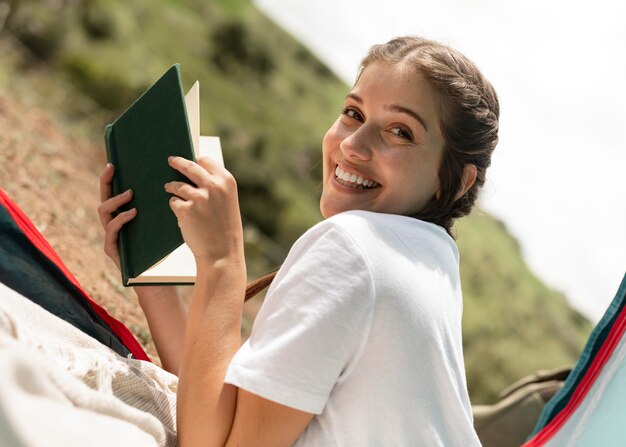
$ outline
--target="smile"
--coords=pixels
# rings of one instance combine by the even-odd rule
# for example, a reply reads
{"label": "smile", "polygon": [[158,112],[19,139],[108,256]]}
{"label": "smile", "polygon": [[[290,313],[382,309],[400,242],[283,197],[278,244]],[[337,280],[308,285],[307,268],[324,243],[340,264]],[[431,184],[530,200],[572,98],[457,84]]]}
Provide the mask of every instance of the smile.
{"label": "smile", "polygon": [[380,184],[370,179],[366,179],[360,176],[344,171],[338,164],[335,171],[336,179],[341,185],[357,189],[369,189],[374,188],[380,186]]}

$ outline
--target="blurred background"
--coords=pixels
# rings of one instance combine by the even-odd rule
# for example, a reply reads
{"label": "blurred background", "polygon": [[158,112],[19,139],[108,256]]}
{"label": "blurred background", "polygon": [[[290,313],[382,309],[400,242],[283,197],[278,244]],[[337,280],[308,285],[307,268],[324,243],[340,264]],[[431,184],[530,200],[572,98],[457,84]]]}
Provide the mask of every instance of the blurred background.
{"label": "blurred background", "polygon": [[[505,9],[497,2],[437,2],[437,6],[388,0],[382,8],[356,1],[332,2],[221,0],[0,0],[0,184],[31,218],[88,291],[109,312],[126,323],[158,362],[147,328],[132,291],[120,286],[119,274],[102,253],[102,236],[95,209],[98,203],[98,177],[105,163],[103,130],[173,63],[180,63],[186,89],[200,80],[202,134],[220,136],[226,165],[238,180],[251,279],[281,264],[293,240],[320,219],[321,137],[337,116],[366,47],[398,34],[411,33],[437,38],[456,47],[476,61],[500,93],[502,105],[502,138],[479,209],[457,225],[464,291],[464,345],[470,393],[473,403],[493,403],[502,389],[525,374],[575,362],[591,329],[612,298],[624,271],[625,236],[624,193],[618,171],[624,152],[624,137],[618,130],[625,117],[614,101],[625,99],[618,81],[623,61],[615,53],[625,40],[596,42],[592,33],[578,29],[581,23],[596,23],[601,8],[565,28],[563,16]],[[246,305],[246,334],[262,297]],[[607,11],[606,31],[617,33],[616,11]],[[564,264],[565,279],[543,267]],[[417,20],[405,22],[409,10]]]}

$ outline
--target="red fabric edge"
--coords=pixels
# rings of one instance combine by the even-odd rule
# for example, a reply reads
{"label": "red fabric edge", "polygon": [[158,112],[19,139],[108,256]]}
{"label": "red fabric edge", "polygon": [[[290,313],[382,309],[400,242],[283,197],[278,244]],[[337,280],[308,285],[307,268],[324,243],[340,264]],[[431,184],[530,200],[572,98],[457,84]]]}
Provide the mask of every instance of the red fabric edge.
{"label": "red fabric edge", "polygon": [[5,207],[20,229],[40,252],[56,265],[61,270],[71,283],[75,286],[91,307],[110,327],[136,359],[151,361],[150,359],[134,336],[123,323],[113,317],[102,307],[93,300],[86,292],[55,251],[26,215],[22,211],[8,196],[4,190],[0,187],[0,204]]}
{"label": "red fabric edge", "polygon": [[592,362],[587,372],[578,385],[567,405],[553,418],[551,422],[538,432],[535,436],[521,446],[524,447],[539,447],[543,446],[558,432],[580,405],[584,399],[620,341],[626,329],[626,307],[624,307],[621,312],[599,351]]}

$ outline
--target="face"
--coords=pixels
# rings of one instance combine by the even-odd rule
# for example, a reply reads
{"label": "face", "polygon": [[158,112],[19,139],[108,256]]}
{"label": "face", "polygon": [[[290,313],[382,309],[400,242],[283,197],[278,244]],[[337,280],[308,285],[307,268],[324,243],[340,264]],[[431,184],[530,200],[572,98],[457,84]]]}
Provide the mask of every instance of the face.
{"label": "face", "polygon": [[323,143],[323,191],[320,203],[321,214],[327,218],[343,211],[354,210],[363,210],[404,215],[415,215],[440,190],[438,172],[443,152],[443,138],[439,129],[435,93],[428,84],[410,67],[404,64],[392,65],[382,62],[377,62],[368,66],[362,73],[357,83],[345,99],[342,113],[326,134]]}

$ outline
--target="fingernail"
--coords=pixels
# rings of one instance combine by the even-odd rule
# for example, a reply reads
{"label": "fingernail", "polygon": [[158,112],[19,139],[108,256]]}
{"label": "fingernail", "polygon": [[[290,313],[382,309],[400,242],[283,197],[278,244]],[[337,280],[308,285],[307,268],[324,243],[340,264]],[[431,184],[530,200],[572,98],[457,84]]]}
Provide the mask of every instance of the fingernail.
{"label": "fingernail", "polygon": [[174,157],[175,156],[169,156],[168,159],[168,163],[171,163],[173,161]]}
{"label": "fingernail", "polygon": [[127,195],[127,196],[132,194],[132,189],[129,189],[125,191],[124,194]]}

